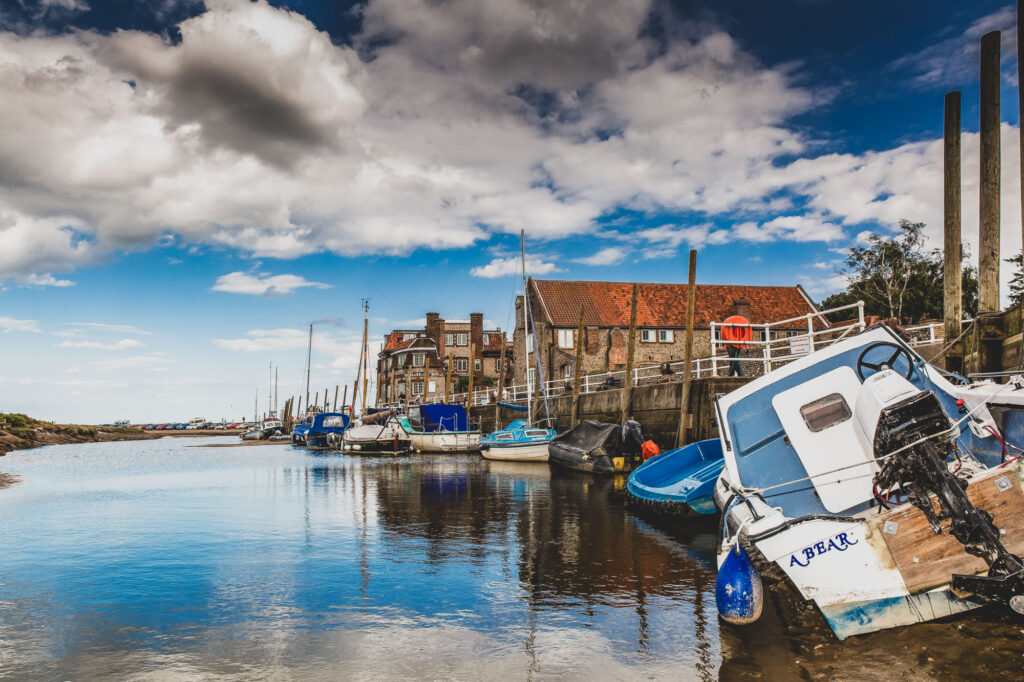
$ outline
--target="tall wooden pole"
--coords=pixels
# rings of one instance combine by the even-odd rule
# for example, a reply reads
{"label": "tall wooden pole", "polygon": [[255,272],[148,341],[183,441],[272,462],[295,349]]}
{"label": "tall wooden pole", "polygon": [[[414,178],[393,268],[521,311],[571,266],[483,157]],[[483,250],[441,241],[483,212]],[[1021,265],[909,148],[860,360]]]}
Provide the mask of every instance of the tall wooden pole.
{"label": "tall wooden pole", "polygon": [[633,378],[633,372],[638,301],[639,285],[633,283],[627,350],[627,359],[624,380],[624,390],[622,396],[622,423],[631,418],[632,414]]}
{"label": "tall wooden pole", "polygon": [[445,404],[449,404],[451,395],[451,378],[454,361],[454,357],[452,353],[448,353],[448,364],[446,372],[445,385]]}
{"label": "tall wooden pole", "polygon": [[341,405],[343,411],[347,403],[347,399],[348,385],[346,384],[343,390],[342,402]]}
{"label": "tall wooden pole", "polygon": [[338,400],[339,386],[337,385],[336,385],[333,402],[333,407],[332,411],[337,412]]}
{"label": "tall wooden pole", "polygon": [[579,313],[578,326],[575,339],[576,349],[573,390],[572,398],[570,428],[574,428],[579,420],[580,406],[579,408],[580,385],[582,366],[583,353],[584,315],[584,306],[581,302]]}
{"label": "tall wooden pole", "polygon": [[503,400],[505,372],[506,352],[506,345],[505,334],[499,330],[499,334],[501,346],[498,375],[498,386],[495,401],[494,430],[498,430],[501,426],[500,421],[500,412],[501,408],[499,404]]}
{"label": "tall wooden pole", "polygon": [[980,124],[980,191],[979,234],[979,312],[999,311],[1000,307],[999,293],[1000,241],[1000,46],[1001,35],[999,31],[992,31],[981,37]]}
{"label": "tall wooden pole", "polygon": [[690,397],[692,385],[693,333],[695,306],[695,288],[697,251],[692,249],[689,253],[689,261],[684,351],[683,384],[681,392],[679,424],[677,432],[676,447],[681,447],[686,444],[688,431],[692,426],[692,414],[689,409]]}
{"label": "tall wooden pole", "polygon": [[397,405],[397,395],[395,390],[396,378],[396,373],[393,367],[390,371],[390,395],[389,404]]}
{"label": "tall wooden pole", "polygon": [[315,395],[314,405],[317,406],[319,406],[319,393],[318,391]]}
{"label": "tall wooden pole", "polygon": [[467,394],[466,405],[467,413],[473,405],[473,396],[475,371],[475,342],[471,342],[470,347],[469,366],[468,364],[469,374],[468,390]]}
{"label": "tall wooden pole", "polygon": [[[1018,104],[1019,108],[1018,121],[1019,132],[1024,125],[1020,125],[1020,121],[1024,120],[1024,89],[1021,64],[1024,59],[1024,26],[1022,20],[1024,16],[1024,0],[1018,0],[1016,13],[1017,27],[1017,60],[1018,82]],[[1020,178],[1020,190],[1022,226],[1022,254],[1024,254],[1024,134],[1019,134]],[[1021,308],[1022,317],[1024,315],[1024,304]]]}
{"label": "tall wooden pole", "polygon": [[429,394],[429,381],[431,361],[429,353],[425,353],[424,379],[423,394],[423,403],[428,403],[427,399]]}
{"label": "tall wooden pole", "polygon": [[[944,106],[944,338],[948,341],[958,338],[962,330],[962,304],[961,275],[962,244],[961,231],[961,92],[954,91],[946,94]],[[946,369],[960,372],[962,351],[958,348],[950,348],[946,356]]]}

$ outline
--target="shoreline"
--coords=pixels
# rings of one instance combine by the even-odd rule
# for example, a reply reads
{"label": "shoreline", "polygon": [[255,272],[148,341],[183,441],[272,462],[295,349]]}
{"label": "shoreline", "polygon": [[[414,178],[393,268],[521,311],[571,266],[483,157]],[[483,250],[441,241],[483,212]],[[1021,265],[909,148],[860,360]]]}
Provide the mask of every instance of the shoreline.
{"label": "shoreline", "polygon": [[52,445],[139,440],[152,440],[158,438],[158,436],[140,431],[108,431],[97,429],[74,432],[67,430],[53,430],[42,428],[34,429],[29,437],[18,436],[0,429],[0,457],[14,451],[27,450]]}
{"label": "shoreline", "polygon": [[0,490],[11,487],[21,482],[20,476],[3,472],[0,472]]}

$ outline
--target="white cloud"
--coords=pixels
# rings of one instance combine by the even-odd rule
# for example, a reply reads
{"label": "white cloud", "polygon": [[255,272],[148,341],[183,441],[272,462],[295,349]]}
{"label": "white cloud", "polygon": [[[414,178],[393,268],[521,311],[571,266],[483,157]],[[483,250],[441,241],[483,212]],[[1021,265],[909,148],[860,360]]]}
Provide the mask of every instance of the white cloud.
{"label": "white cloud", "polygon": [[305,347],[308,342],[308,332],[295,329],[281,329],[265,330],[257,329],[246,332],[246,338],[234,339],[213,339],[214,344],[222,348],[233,351],[256,352],[286,350]]}
{"label": "white cloud", "polygon": [[91,341],[63,341],[55,346],[59,348],[74,348],[89,349],[111,351],[117,351],[143,347],[145,344],[137,340],[127,338],[111,344]]}
{"label": "white cloud", "polygon": [[43,287],[47,286],[60,287],[67,287],[74,286],[76,283],[70,280],[58,279],[48,273],[42,274],[31,273],[27,275],[16,279],[17,283],[21,286],[30,287]]}
{"label": "white cloud", "polygon": [[613,246],[604,248],[587,257],[573,259],[574,262],[586,265],[595,266],[613,265],[622,262],[628,253],[627,249]]}
{"label": "white cloud", "polygon": [[[503,258],[499,257],[491,260],[488,264],[471,268],[470,273],[474,277],[493,278],[522,274],[523,270],[522,258],[514,256]],[[555,263],[545,261],[541,258],[527,255],[525,263],[525,270],[528,275],[541,275],[560,271]]]}
{"label": "white cloud", "polygon": [[233,272],[219,277],[211,290],[233,293],[266,296],[285,296],[293,294],[296,289],[306,287],[325,289],[331,288],[331,285],[307,280],[301,276],[289,274],[275,275],[251,275],[241,272]]}
{"label": "white cloud", "polygon": [[21,331],[25,332],[42,333],[37,320],[19,319],[4,316],[0,316],[0,329],[3,329],[4,333],[8,333],[12,331]]}
{"label": "white cloud", "polygon": [[119,324],[112,324],[97,322],[71,322],[70,326],[79,328],[130,334],[147,335],[153,335],[153,333],[139,328],[133,325]]}
{"label": "white cloud", "polygon": [[782,240],[803,242],[810,241],[835,241],[843,238],[844,234],[841,226],[833,222],[829,222],[813,216],[792,215],[778,217],[761,223],[747,222],[734,226],[731,231],[736,238],[753,242],[766,242]]}

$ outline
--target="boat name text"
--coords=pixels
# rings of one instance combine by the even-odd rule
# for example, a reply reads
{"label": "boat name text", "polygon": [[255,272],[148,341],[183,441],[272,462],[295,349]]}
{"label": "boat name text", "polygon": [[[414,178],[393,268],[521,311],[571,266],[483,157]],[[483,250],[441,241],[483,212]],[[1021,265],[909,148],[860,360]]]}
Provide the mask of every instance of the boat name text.
{"label": "boat name text", "polygon": [[[833,550],[842,552],[847,550],[851,546],[857,544],[858,540],[849,538],[847,532],[841,532],[826,541],[823,540],[805,548],[791,555],[789,567],[797,566],[806,567],[814,557],[819,556]],[[800,560],[801,555],[804,561]]]}

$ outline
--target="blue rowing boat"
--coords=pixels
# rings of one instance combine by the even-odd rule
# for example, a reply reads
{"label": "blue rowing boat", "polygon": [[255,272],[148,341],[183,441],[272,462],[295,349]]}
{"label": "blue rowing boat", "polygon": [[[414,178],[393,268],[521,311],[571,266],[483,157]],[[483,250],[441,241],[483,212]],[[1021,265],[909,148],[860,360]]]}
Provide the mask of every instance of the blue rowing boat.
{"label": "blue rowing boat", "polygon": [[530,426],[526,420],[515,420],[506,427],[480,439],[481,456],[490,460],[548,462],[548,444],[558,434],[555,430]]}
{"label": "blue rowing boat", "polygon": [[717,509],[714,499],[714,485],[725,467],[720,439],[708,439],[666,452],[650,459],[633,471],[627,482],[627,491],[633,501],[650,506],[661,512],[683,516],[716,514]]}

